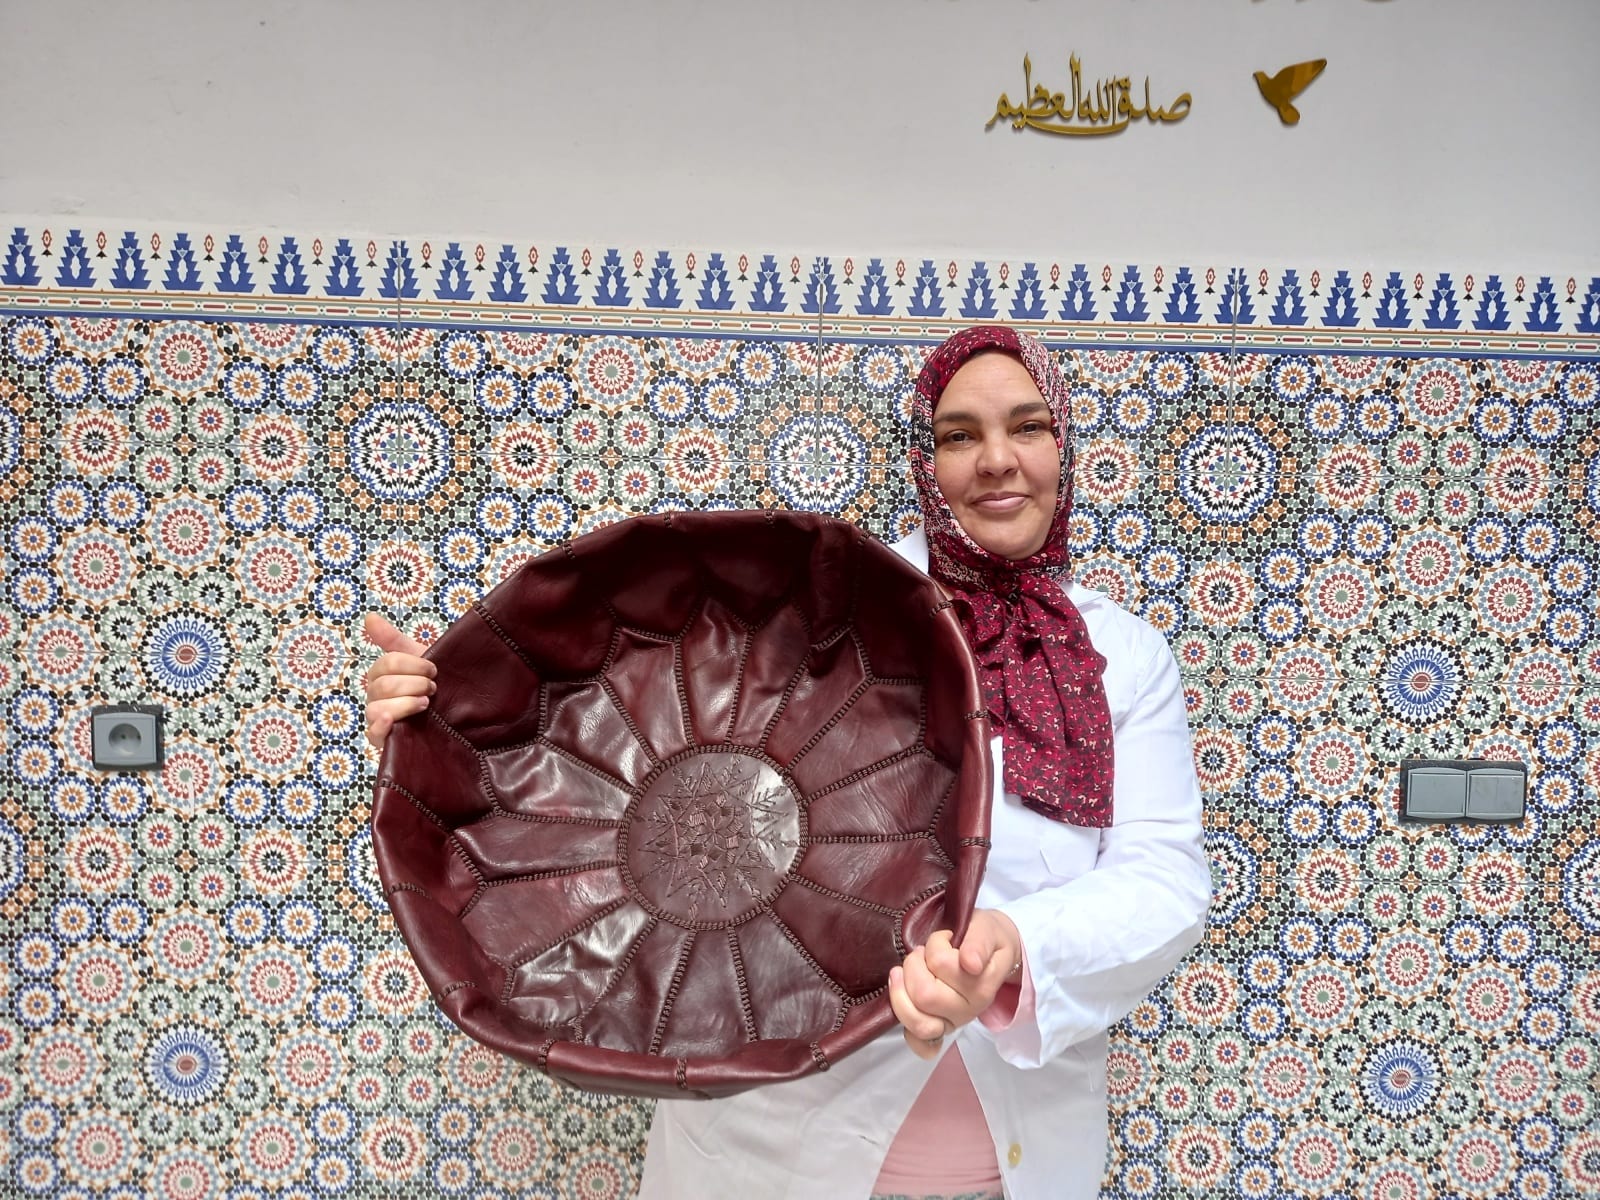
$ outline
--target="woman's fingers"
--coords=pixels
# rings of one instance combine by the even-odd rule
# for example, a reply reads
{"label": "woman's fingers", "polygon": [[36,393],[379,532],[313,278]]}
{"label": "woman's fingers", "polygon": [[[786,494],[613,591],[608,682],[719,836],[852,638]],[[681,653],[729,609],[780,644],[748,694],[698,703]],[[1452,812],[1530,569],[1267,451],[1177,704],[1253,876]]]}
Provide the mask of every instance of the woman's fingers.
{"label": "woman's fingers", "polygon": [[370,702],[366,710],[367,727],[365,736],[371,745],[381,749],[395,722],[425,711],[428,705],[427,695],[407,696]]}
{"label": "woman's fingers", "polygon": [[927,947],[920,947],[912,952],[902,964],[903,984],[910,1005],[925,1018],[920,1030],[928,1037],[937,1037],[965,1023],[975,1012],[961,992],[942,981],[932,971],[925,952]]}
{"label": "woman's fingers", "polygon": [[[961,999],[966,1020],[982,1012],[991,1004],[1021,958],[1021,941],[1010,919],[989,910],[976,910],[961,945],[955,946],[948,931],[935,931],[924,947],[925,961],[933,977]],[[935,1006],[931,1011],[943,1011],[934,993],[924,997]]]}
{"label": "woman's fingers", "polygon": [[[945,1036],[979,1016],[991,1003],[1010,971],[1011,951],[1002,939],[980,936],[964,957],[963,948],[955,946],[949,930],[939,930],[907,956],[901,965],[890,970],[889,997],[894,1013],[902,1025],[908,1046],[922,1058],[935,1057]],[[978,971],[967,970],[963,959],[977,959]]]}
{"label": "woman's fingers", "polygon": [[436,684],[432,676],[417,671],[381,671],[376,669],[368,676],[365,685],[368,702],[410,695],[432,695],[436,690]]}
{"label": "woman's fingers", "polygon": [[[922,1058],[931,1058],[938,1054],[944,1035],[953,1027],[945,1019],[920,1010],[911,999],[907,989],[907,971],[903,965],[891,969],[889,977],[889,996],[892,1009],[903,1027],[904,1036],[911,1050]],[[917,956],[918,952],[914,951],[906,961],[909,965]]]}
{"label": "woman's fingers", "polygon": [[932,1058],[938,1053],[944,1037],[977,1017],[991,1004],[1021,951],[1010,920],[998,921],[980,909],[965,939],[969,944],[957,947],[949,930],[935,931],[922,946],[915,948],[889,975],[889,998],[909,1047],[922,1058]]}
{"label": "woman's fingers", "polygon": [[999,967],[1002,978],[1009,975],[1015,966],[1023,961],[1023,949],[1021,935],[1012,919],[1002,911],[991,909],[976,909],[973,914],[959,949],[961,970],[968,975],[987,975]]}
{"label": "woman's fingers", "polygon": [[[1004,976],[1004,972],[994,973],[987,964],[977,973],[967,972],[962,951],[953,945],[949,931],[934,932],[923,948],[925,965],[932,979],[925,991],[912,993],[926,1009],[951,1015],[958,1025],[987,1007]],[[959,1008],[961,1014],[958,1019],[951,1010]]]}
{"label": "woman's fingers", "polygon": [[383,651],[363,677],[366,698],[366,738],[375,748],[381,748],[395,722],[420,713],[428,707],[428,697],[436,691],[437,666],[423,657],[426,648],[377,614],[368,612],[364,620],[364,631],[368,639]]}
{"label": "woman's fingers", "polygon": [[959,951],[953,946],[950,931],[938,930],[933,933],[923,947],[925,961],[931,974],[946,986],[964,994],[965,990]]}
{"label": "woman's fingers", "polygon": [[909,1029],[903,1029],[903,1036],[909,1048],[919,1057],[925,1059],[932,1059],[938,1055],[942,1046],[942,1037],[926,1040],[914,1036]]}
{"label": "woman's fingers", "polygon": [[943,1017],[928,1011],[918,1004],[913,992],[913,985],[920,990],[925,986],[919,979],[914,985],[913,980],[925,970],[921,964],[918,951],[913,951],[902,965],[891,969],[889,990],[891,1005],[901,1022],[912,1035],[923,1040],[938,1040],[947,1030],[947,1023]]}
{"label": "woman's fingers", "polygon": [[437,677],[437,665],[426,659],[403,651],[393,651],[382,654],[366,672],[366,680],[371,681],[386,675],[412,675],[433,678]]}

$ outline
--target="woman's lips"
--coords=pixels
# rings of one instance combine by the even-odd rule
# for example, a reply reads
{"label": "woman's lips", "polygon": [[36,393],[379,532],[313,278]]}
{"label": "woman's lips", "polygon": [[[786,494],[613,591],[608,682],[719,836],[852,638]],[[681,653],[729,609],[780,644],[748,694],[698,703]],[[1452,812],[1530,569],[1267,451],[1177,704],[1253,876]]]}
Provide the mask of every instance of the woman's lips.
{"label": "woman's lips", "polygon": [[1022,494],[1007,493],[982,496],[973,501],[973,506],[981,511],[999,514],[1011,512],[1021,508],[1027,501],[1027,497]]}

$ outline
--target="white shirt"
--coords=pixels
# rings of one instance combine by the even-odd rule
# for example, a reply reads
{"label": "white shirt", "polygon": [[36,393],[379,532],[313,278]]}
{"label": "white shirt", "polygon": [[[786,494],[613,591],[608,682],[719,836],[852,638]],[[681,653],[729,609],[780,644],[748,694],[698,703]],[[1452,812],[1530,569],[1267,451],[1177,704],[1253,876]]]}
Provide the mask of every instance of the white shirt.
{"label": "white shirt", "polygon": [[[977,906],[1004,910],[1021,933],[1036,994],[1035,1017],[995,1034],[974,1020],[944,1042],[958,1045],[987,1118],[1008,1200],[1094,1200],[1102,1179],[1107,1139],[1105,1085],[1106,1031],[1152,989],[1200,938],[1212,889],[1202,840],[1201,805],[1177,663],[1161,634],[1102,594],[1071,583],[1066,591],[1084,617],[1092,643],[1108,661],[1103,679],[1114,727],[1113,825],[1101,831],[1054,822],[1027,809],[1002,786],[1001,739],[995,738],[990,852]],[[713,1200],[744,1195],[762,1200],[867,1200],[888,1146],[935,1065],[912,1054],[897,1027],[821,1073],[720,1099],[659,1101],[650,1133],[640,1200]],[[921,570],[928,566],[927,541],[920,530],[891,548]]]}

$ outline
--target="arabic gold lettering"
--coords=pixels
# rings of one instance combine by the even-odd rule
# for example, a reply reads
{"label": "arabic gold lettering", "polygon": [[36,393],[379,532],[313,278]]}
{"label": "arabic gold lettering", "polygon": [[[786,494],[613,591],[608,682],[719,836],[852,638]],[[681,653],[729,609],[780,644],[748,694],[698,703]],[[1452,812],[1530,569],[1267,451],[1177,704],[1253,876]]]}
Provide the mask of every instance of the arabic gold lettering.
{"label": "arabic gold lettering", "polygon": [[1118,93],[1117,104],[1117,111],[1126,123],[1139,116],[1144,115],[1143,110],[1136,110],[1133,106],[1131,100],[1131,80],[1127,77],[1121,77],[1116,80],[1116,85]]}
{"label": "arabic gold lettering", "polygon": [[991,128],[998,120],[1011,120],[1015,115],[1016,111],[1012,107],[1007,94],[1003,92],[998,99],[994,113],[986,123],[985,129]]}
{"label": "arabic gold lettering", "polygon": [[[985,129],[991,128],[996,120],[1010,120],[1014,130],[1019,131],[1028,123],[1025,115],[1028,110],[1028,104],[1013,105],[1007,93],[1002,92],[997,102],[994,114],[986,124]],[[1025,85],[1024,96],[1028,98],[1031,85],[1031,57],[1025,54],[1024,63]]]}
{"label": "arabic gold lettering", "polygon": [[1150,78],[1145,76],[1142,107],[1133,98],[1131,77],[1115,76],[1095,80],[1091,89],[1083,80],[1079,55],[1069,55],[1070,92],[1053,92],[1045,85],[1032,83],[1031,55],[1024,55],[1024,88],[1022,101],[1014,102],[1002,91],[984,128],[989,129],[998,121],[1008,121],[1015,132],[1030,128],[1048,134],[1070,136],[1104,136],[1119,133],[1135,120],[1143,119],[1153,123],[1175,123],[1188,115],[1193,100],[1188,92],[1180,94],[1166,109],[1153,104],[1150,95]]}

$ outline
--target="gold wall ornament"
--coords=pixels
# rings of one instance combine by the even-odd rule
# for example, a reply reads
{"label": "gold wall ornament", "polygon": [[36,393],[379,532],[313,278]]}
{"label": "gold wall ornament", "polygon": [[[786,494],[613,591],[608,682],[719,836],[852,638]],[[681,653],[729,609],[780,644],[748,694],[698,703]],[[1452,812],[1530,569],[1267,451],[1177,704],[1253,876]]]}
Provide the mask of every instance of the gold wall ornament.
{"label": "gold wall ornament", "polygon": [[1031,83],[1031,57],[1024,55],[1025,101],[1014,105],[1005,92],[1001,94],[986,129],[990,128],[998,121],[1009,121],[1014,131],[1032,129],[1051,134],[1071,136],[1105,136],[1120,133],[1136,120],[1145,119],[1153,123],[1176,123],[1190,112],[1191,96],[1186,91],[1164,108],[1151,104],[1149,76],[1144,79],[1144,100],[1142,106],[1133,101],[1131,78],[1125,76],[1096,80],[1091,87],[1082,81],[1080,60],[1075,53],[1070,56],[1071,95],[1052,92],[1044,85]]}
{"label": "gold wall ornament", "polygon": [[1317,59],[1290,65],[1280,70],[1270,78],[1262,71],[1256,71],[1253,76],[1264,99],[1275,108],[1284,124],[1295,125],[1300,121],[1300,113],[1291,102],[1322,72],[1326,65],[1327,59]]}

